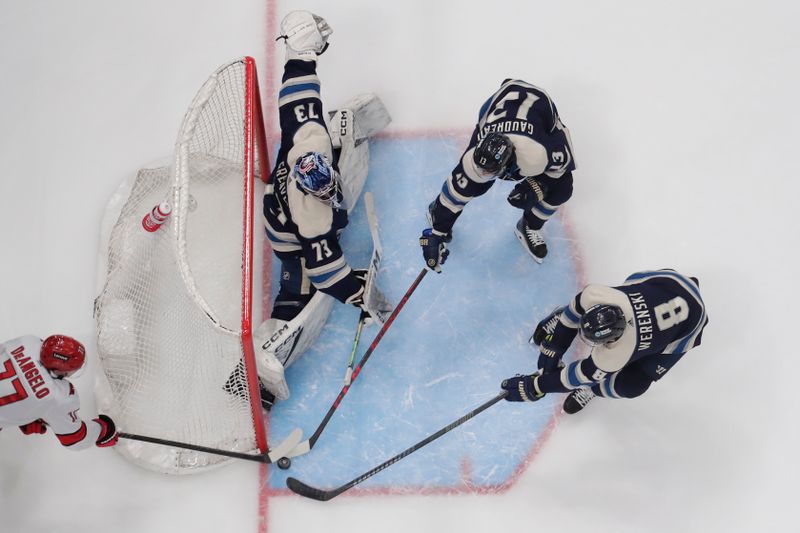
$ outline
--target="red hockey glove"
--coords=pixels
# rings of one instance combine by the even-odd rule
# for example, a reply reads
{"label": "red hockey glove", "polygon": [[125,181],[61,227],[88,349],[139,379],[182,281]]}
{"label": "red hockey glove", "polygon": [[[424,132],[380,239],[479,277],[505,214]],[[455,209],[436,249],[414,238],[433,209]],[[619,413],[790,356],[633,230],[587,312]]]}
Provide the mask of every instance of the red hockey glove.
{"label": "red hockey glove", "polygon": [[96,442],[97,447],[110,447],[116,445],[118,441],[118,436],[115,425],[112,419],[106,415],[102,414],[93,420],[101,425],[102,429],[101,433]]}

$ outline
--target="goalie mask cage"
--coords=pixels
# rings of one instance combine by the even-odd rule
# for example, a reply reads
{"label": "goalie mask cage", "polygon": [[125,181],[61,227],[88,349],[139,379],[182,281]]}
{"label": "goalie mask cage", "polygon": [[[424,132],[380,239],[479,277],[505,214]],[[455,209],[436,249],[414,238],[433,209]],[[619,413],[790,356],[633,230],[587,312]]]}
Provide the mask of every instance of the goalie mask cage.
{"label": "goalie mask cage", "polygon": [[[201,88],[184,116],[171,166],[142,170],[138,173],[108,235],[101,291],[95,303],[98,354],[103,373],[97,384],[98,408],[112,417],[121,431],[231,451],[246,452],[267,450],[252,339],[253,306],[254,280],[260,285],[260,269],[254,277],[253,253],[254,195],[266,172],[267,155],[254,59],[246,57],[221,66]],[[122,439],[115,448],[134,463],[159,472],[179,474],[197,472],[230,460],[221,456]],[[149,234],[142,226],[142,217],[162,201],[171,203],[172,213],[158,230]]]}

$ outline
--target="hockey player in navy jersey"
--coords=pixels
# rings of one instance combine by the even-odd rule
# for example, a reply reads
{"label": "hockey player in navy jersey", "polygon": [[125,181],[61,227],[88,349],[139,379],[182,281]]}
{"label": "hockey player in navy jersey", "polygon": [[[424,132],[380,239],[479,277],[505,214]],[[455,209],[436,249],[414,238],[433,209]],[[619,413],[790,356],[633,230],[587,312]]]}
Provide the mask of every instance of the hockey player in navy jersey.
{"label": "hockey player in navy jersey", "polygon": [[[549,392],[570,392],[562,406],[566,413],[573,414],[581,410],[595,397],[618,398],[633,398],[644,394],[652,383],[660,379],[692,348],[700,344],[702,333],[708,319],[697,279],[685,276],[669,269],[633,273],[622,285],[614,287],[590,285],[576,295],[568,306],[557,310],[538,324],[531,341],[540,346],[539,370],[532,375],[512,377],[503,381],[501,386],[508,392],[507,401],[536,401]],[[578,333],[593,349],[588,357],[565,365],[560,361]]]}
{"label": "hockey player in navy jersey", "polygon": [[47,433],[48,427],[63,446],[73,450],[85,449],[94,445],[101,447],[114,446],[118,440],[118,435],[112,418],[102,414],[90,421],[85,421],[78,416],[80,400],[72,384],[66,378],[83,368],[85,360],[85,350],[83,345],[73,338],[62,335],[52,335],[43,340],[30,334],[0,344],[0,429],[16,425],[26,435]]}
{"label": "hockey player in navy jersey", "polygon": [[338,165],[339,152],[335,149],[325,123],[320,93],[320,81],[316,74],[317,57],[329,47],[327,41],[332,31],[325,20],[306,11],[294,11],[284,18],[281,29],[286,42],[286,59],[279,97],[279,116],[281,132],[281,142],[274,169],[270,177],[264,201],[267,234],[274,252],[281,262],[280,288],[272,309],[272,317],[287,321],[297,316],[313,295],[315,290],[320,290],[343,302],[359,307],[363,306],[364,279],[347,264],[339,244],[339,235],[348,223],[346,200]]}
{"label": "hockey player in navy jersey", "polygon": [[572,195],[573,171],[576,167],[569,132],[560,119],[555,104],[543,90],[521,80],[506,79],[501,86],[481,107],[477,123],[467,148],[457,165],[445,182],[438,196],[428,207],[428,221],[431,227],[425,229],[420,240],[426,267],[439,273],[448,255],[447,244],[452,238],[453,226],[468,202],[487,192],[497,179],[517,182],[508,197],[508,203],[524,211],[516,225],[515,232],[523,246],[536,262],[541,263],[547,253],[547,247],[541,231],[544,224]]}
{"label": "hockey player in navy jersey", "polygon": [[334,299],[360,309],[366,324],[385,313],[388,303],[377,297],[380,292],[374,286],[366,292],[367,270],[353,270],[345,259],[339,240],[367,179],[369,154],[368,139],[387,125],[391,118],[379,98],[372,93],[357,95],[335,111],[324,111],[320,96],[320,80],[317,75],[317,58],[327,50],[331,28],[323,18],[307,11],[292,11],[281,21],[281,31],[286,47],[286,59],[278,98],[281,141],[275,165],[266,187],[263,209],[268,239],[281,264],[279,288],[270,316],[254,332],[259,377],[267,391],[262,391],[262,402],[267,408],[274,399],[285,400],[290,395],[284,372],[317,338],[332,308]]}

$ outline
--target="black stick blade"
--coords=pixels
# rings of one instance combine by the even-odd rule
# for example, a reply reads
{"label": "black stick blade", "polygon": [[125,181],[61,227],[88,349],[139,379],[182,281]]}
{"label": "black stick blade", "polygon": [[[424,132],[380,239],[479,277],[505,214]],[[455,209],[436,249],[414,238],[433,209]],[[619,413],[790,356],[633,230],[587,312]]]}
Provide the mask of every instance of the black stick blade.
{"label": "black stick blade", "polygon": [[327,501],[337,495],[336,491],[326,491],[308,485],[300,481],[293,477],[288,477],[286,481],[287,487],[295,493],[304,497],[320,501]]}

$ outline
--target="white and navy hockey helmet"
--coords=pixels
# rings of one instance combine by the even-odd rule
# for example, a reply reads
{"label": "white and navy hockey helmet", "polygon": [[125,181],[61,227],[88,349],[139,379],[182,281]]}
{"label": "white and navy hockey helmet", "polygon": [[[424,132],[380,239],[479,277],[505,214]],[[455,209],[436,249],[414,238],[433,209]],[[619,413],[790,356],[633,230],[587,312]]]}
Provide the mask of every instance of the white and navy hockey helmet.
{"label": "white and navy hockey helmet", "polygon": [[332,166],[325,155],[318,152],[309,152],[298,158],[292,170],[291,175],[300,190],[315,197],[325,204],[335,207],[341,206],[342,196],[339,183],[338,174]]}

